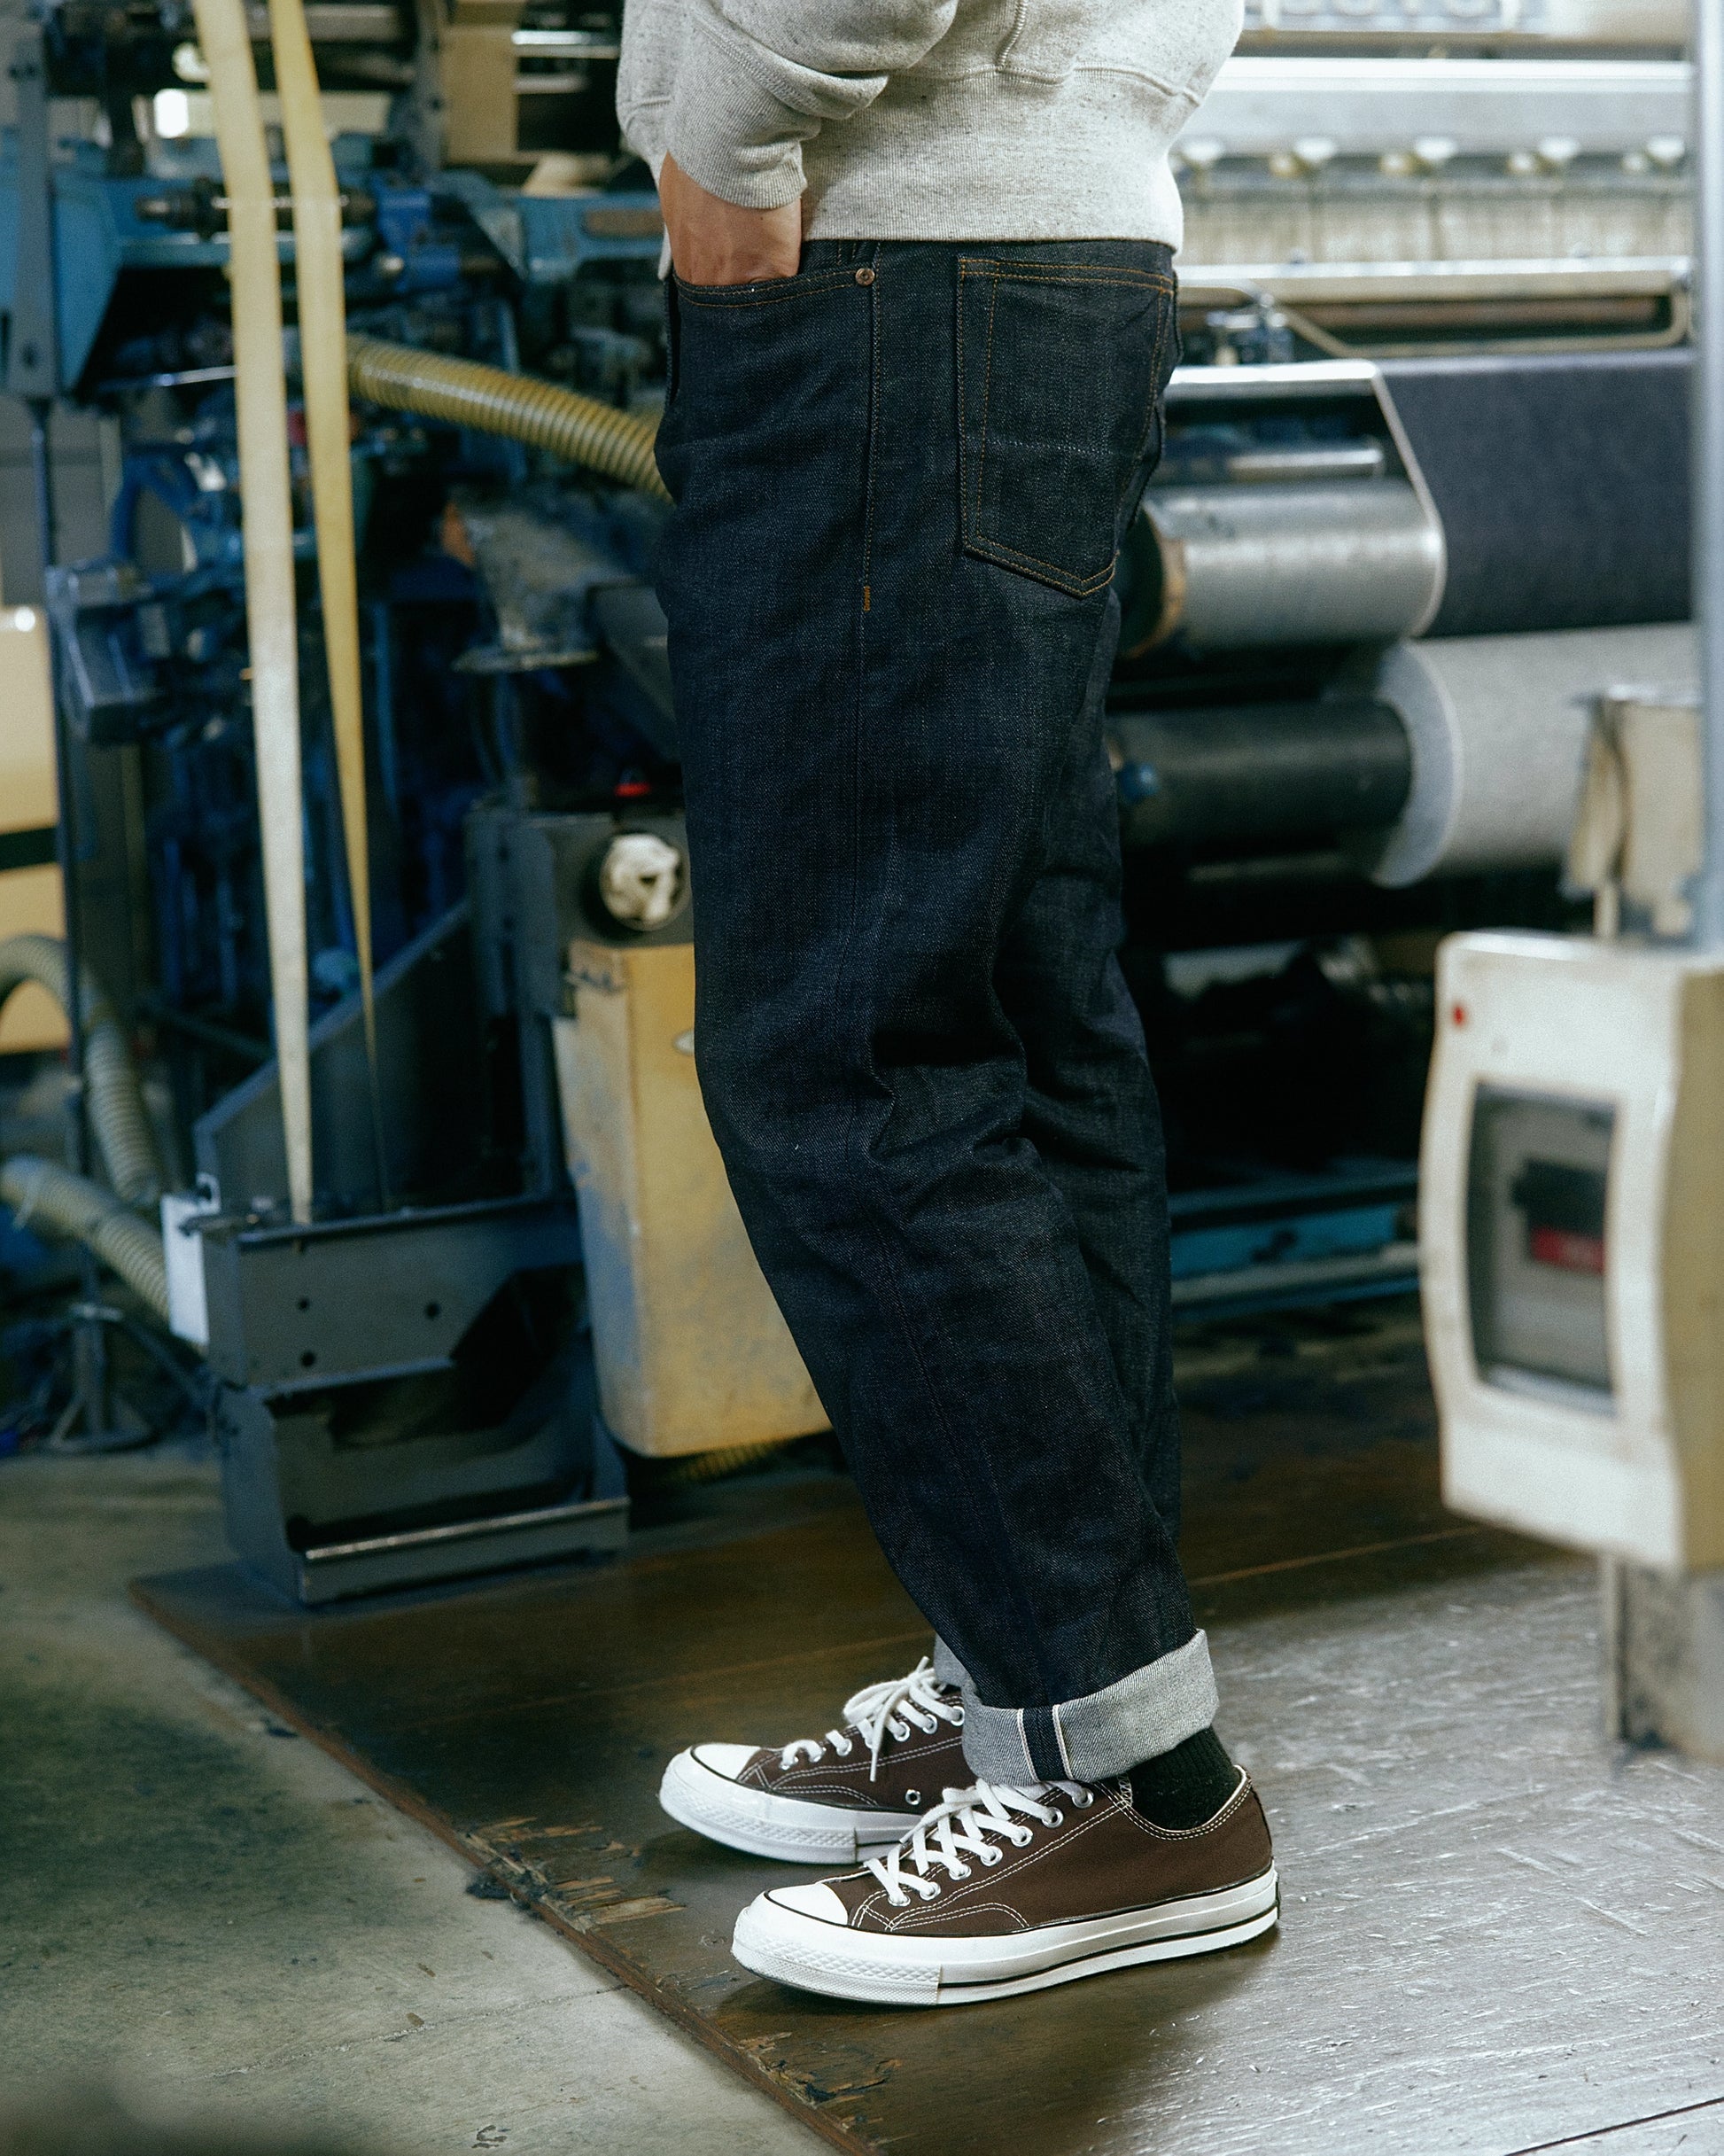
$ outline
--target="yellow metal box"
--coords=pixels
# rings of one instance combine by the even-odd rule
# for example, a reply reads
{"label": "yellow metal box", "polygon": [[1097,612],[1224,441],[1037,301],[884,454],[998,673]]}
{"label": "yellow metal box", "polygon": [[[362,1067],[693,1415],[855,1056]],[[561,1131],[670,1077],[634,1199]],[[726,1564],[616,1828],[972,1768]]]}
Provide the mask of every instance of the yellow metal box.
{"label": "yellow metal box", "polygon": [[[58,815],[46,618],[38,607],[0,607],[0,847],[7,837],[51,835]],[[0,871],[0,940],[28,930],[58,936],[64,930],[59,873],[51,862],[37,862]],[[0,1054],[60,1047],[66,1038],[63,1015],[46,992],[33,983],[19,987],[0,1011]]]}
{"label": "yellow metal box", "polygon": [[568,953],[577,1016],[554,1021],[555,1057],[569,1162],[579,1195],[582,1241],[602,1405],[609,1426],[629,1448],[647,1455],[678,1455],[791,1437],[826,1428],[827,1418],[751,1250],[701,1099],[693,1052],[695,953],[687,942],[627,947],[576,939]]}

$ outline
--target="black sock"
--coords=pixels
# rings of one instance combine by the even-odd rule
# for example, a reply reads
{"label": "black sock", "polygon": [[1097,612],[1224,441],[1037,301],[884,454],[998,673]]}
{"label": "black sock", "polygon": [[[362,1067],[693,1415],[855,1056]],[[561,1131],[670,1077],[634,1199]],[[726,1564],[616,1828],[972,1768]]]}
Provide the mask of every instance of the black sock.
{"label": "black sock", "polygon": [[1130,1777],[1135,1808],[1155,1825],[1169,1829],[1189,1829],[1202,1825],[1224,1806],[1239,1782],[1238,1772],[1211,1726],[1166,1752],[1131,1769]]}

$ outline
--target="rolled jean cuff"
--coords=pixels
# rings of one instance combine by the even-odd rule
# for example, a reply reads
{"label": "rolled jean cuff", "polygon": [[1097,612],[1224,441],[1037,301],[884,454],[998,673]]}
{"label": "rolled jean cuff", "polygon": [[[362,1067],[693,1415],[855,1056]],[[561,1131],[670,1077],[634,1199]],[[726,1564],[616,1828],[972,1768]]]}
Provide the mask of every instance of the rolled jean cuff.
{"label": "rolled jean cuff", "polygon": [[967,1670],[944,1640],[936,1635],[933,1659],[935,1681],[944,1686],[968,1691],[972,1689]]}
{"label": "rolled jean cuff", "polygon": [[967,1763],[979,1778],[1011,1786],[1061,1779],[1095,1781],[1117,1776],[1177,1745],[1213,1724],[1218,1702],[1206,1636],[1200,1630],[1184,1646],[1094,1693],[1045,1708],[1013,1709],[983,1704],[966,1682],[963,1743]]}

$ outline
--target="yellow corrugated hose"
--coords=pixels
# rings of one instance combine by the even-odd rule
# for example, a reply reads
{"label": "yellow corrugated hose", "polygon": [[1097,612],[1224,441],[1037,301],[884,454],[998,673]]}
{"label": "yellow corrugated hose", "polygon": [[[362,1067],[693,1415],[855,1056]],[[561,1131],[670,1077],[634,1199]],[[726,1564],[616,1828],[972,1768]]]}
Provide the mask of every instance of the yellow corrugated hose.
{"label": "yellow corrugated hose", "polygon": [[193,0],[199,45],[209,71],[218,146],[227,194],[251,682],[275,1026],[291,1208],[295,1221],[310,1220],[313,1192],[307,969],[294,567],[276,206],[244,0]]}
{"label": "yellow corrugated hose", "polygon": [[341,200],[320,106],[318,81],[302,0],[268,0],[272,43],[291,181],[300,352],[326,657],[366,1041],[375,1091],[376,1047],[363,720],[346,355],[345,268],[341,248]]}
{"label": "yellow corrugated hose", "polygon": [[654,423],[548,382],[493,367],[380,340],[349,338],[347,348],[349,382],[353,393],[377,404],[515,439],[663,500],[670,499],[653,457]]}

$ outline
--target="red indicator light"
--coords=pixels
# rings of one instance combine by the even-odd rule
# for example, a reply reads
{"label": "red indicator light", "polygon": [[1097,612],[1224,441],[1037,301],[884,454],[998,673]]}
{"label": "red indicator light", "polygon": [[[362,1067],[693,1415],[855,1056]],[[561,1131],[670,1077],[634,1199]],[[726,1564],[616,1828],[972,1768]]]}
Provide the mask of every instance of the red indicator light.
{"label": "red indicator light", "polygon": [[1604,1238],[1545,1226],[1531,1227],[1528,1237],[1528,1255],[1534,1262],[1567,1272],[1603,1277],[1605,1271],[1605,1245]]}
{"label": "red indicator light", "polygon": [[1450,1016],[1452,1024],[1458,1028],[1465,1025],[1468,1020],[1467,1008],[1462,1003],[1457,1002],[1452,1006]]}
{"label": "red indicator light", "polygon": [[650,782],[641,779],[626,779],[618,782],[614,789],[614,798],[619,799],[635,799],[649,796],[653,790]]}

